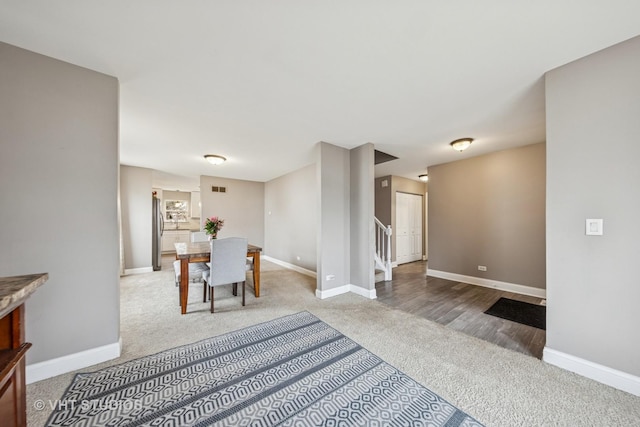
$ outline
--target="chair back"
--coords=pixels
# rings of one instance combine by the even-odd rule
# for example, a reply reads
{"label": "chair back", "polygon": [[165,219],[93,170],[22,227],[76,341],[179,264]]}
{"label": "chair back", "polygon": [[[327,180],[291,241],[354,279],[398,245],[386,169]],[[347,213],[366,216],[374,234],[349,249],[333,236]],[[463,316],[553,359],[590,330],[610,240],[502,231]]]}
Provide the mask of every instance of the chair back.
{"label": "chair back", "polygon": [[230,237],[221,239],[212,239],[211,244],[210,271],[209,286],[215,286],[225,284],[244,282],[246,278],[246,259],[248,244],[248,238]]}
{"label": "chair back", "polygon": [[208,237],[205,231],[198,231],[196,232],[191,232],[191,242],[194,243],[200,242],[204,242],[208,241]]}

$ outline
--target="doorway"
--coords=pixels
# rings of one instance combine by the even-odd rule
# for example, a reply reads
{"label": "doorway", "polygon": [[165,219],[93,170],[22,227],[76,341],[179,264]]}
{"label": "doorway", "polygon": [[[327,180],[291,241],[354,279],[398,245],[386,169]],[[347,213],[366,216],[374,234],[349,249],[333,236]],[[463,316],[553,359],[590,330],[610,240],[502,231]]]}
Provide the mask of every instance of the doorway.
{"label": "doorway", "polygon": [[405,263],[422,260],[423,224],[423,196],[409,193],[396,192],[396,228],[395,232],[396,248],[396,263],[399,265]]}

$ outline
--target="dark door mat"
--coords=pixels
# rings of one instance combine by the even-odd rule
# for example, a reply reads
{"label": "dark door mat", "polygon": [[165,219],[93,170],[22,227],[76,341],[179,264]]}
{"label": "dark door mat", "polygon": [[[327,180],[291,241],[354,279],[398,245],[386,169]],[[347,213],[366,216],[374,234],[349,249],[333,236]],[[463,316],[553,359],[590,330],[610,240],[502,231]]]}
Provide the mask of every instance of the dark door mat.
{"label": "dark door mat", "polygon": [[506,298],[501,298],[484,313],[512,321],[541,329],[546,331],[546,306],[538,305]]}

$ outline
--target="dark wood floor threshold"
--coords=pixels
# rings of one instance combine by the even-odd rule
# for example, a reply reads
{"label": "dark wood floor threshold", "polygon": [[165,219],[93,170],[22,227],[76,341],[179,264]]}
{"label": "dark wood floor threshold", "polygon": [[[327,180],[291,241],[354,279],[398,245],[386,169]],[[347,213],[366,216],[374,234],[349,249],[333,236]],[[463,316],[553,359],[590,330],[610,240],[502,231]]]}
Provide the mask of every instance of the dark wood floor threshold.
{"label": "dark wood floor threshold", "polygon": [[520,352],[541,359],[546,337],[546,331],[483,313],[501,297],[537,304],[541,302],[541,298],[512,293],[449,280],[427,276],[427,261],[418,261],[401,265],[393,270],[393,281],[376,282],[376,291],[378,301],[409,313],[423,317],[464,333],[512,350]]}

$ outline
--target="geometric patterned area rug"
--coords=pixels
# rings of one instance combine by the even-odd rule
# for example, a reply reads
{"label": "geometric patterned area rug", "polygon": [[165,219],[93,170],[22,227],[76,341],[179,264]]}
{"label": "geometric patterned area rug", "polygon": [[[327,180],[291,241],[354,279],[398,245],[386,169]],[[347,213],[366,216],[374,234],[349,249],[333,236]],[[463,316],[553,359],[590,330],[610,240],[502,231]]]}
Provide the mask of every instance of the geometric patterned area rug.
{"label": "geometric patterned area rug", "polygon": [[421,426],[482,426],[477,421],[308,312],[295,314],[93,372],[77,374],[47,422],[47,426],[244,426],[307,426],[358,425]]}

